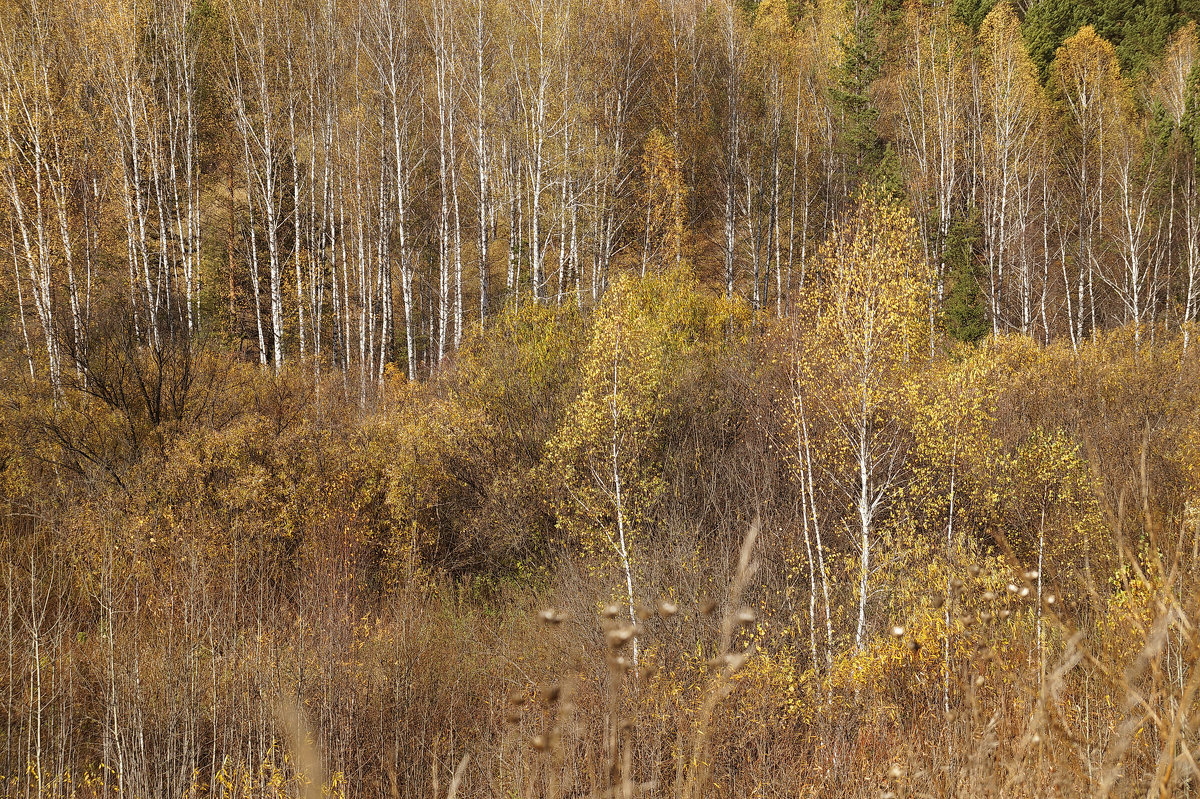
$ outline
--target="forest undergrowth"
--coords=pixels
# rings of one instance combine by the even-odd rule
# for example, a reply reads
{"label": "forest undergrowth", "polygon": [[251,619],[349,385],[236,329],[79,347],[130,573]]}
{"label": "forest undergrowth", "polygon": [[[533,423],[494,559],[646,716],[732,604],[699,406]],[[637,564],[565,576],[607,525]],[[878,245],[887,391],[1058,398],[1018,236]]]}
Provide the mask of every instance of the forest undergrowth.
{"label": "forest undergrowth", "polygon": [[[620,282],[594,315],[532,306],[505,313],[427,383],[392,377],[364,408],[338,374],[268,373],[202,347],[175,353],[177,369],[153,369],[143,352],[112,373],[127,381],[125,406],[53,394],[7,369],[2,445],[5,512],[4,786],[7,796],[281,796],[320,795],[671,796],[729,795],[1012,796],[1187,793],[1195,777],[1197,494],[1200,390],[1195,349],[1166,331],[1135,348],[1130,330],[1115,330],[1075,348],[1009,336],[972,346],[941,339],[881,355],[868,393],[858,372],[828,360],[828,336],[846,335],[825,312],[768,321],[671,274]],[[154,422],[134,385],[149,374],[173,376],[178,414]],[[868,430],[870,528],[864,533],[859,431]],[[875,397],[869,420],[855,422],[863,396]]]}

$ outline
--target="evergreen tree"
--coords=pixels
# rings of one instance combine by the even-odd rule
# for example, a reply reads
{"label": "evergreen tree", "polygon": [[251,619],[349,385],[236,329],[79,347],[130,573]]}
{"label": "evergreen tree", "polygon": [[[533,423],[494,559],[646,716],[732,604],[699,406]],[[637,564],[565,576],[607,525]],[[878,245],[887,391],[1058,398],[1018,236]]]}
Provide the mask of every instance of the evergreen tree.
{"label": "evergreen tree", "polygon": [[1030,55],[1038,69],[1039,77],[1043,83],[1047,80],[1051,63],[1057,50],[1064,40],[1088,22],[1089,17],[1084,6],[1077,0],[1042,0],[1032,6],[1025,15],[1023,33]]}
{"label": "evergreen tree", "polygon": [[[1085,25],[1092,25],[1098,35],[1114,45],[1124,74],[1135,75],[1153,67],[1165,50],[1169,36],[1200,9],[1200,4],[1175,0],[1040,0],[1027,9],[1023,29],[1025,38],[1043,81],[1047,78],[1049,65],[1062,42]],[[968,14],[971,7],[987,0],[956,0],[956,15],[960,5],[966,9],[962,14]]]}
{"label": "evergreen tree", "polygon": [[855,7],[851,9],[854,24],[840,40],[842,56],[837,83],[832,90],[832,95],[840,113],[841,123],[837,138],[837,147],[843,170],[843,196],[849,197],[865,177],[872,174],[884,155],[884,148],[875,129],[880,110],[874,104],[870,94],[873,83],[879,77],[882,61],[878,41],[877,29],[883,9],[880,0],[870,0],[865,10]]}
{"label": "evergreen tree", "polygon": [[979,222],[977,213],[967,218],[956,219],[951,225],[946,243],[945,256],[949,272],[949,287],[943,307],[943,321],[946,332],[954,338],[967,343],[974,343],[986,336],[989,330],[985,298],[979,284],[979,267],[974,258],[974,243],[979,237]]}
{"label": "evergreen tree", "polygon": [[1197,60],[1193,65],[1187,77],[1183,117],[1180,121],[1180,130],[1190,151],[1194,152],[1200,142],[1200,60]]}
{"label": "evergreen tree", "polygon": [[1168,38],[1185,20],[1179,9],[1179,4],[1173,0],[1099,0],[1092,23],[1100,35],[1114,44],[1123,73],[1130,75],[1135,75],[1153,67],[1165,50]]}
{"label": "evergreen tree", "polygon": [[953,18],[964,23],[977,32],[988,14],[996,4],[997,0],[953,0],[952,13]]}

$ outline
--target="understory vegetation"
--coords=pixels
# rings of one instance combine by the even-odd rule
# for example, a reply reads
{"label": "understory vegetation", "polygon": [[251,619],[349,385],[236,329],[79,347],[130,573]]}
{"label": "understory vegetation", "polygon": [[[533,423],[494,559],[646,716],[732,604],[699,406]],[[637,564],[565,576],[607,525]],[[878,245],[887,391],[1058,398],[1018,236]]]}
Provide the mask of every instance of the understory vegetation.
{"label": "understory vegetation", "polygon": [[[8,795],[269,796],[301,793],[314,775],[332,794],[411,796],[446,789],[458,767],[463,795],[540,796],[645,791],[652,795],[876,795],[882,791],[969,795],[1120,794],[1177,788],[1193,780],[1199,380],[1196,351],[1166,332],[1136,349],[1126,328],[1072,347],[1007,336],[977,347],[922,336],[920,303],[909,321],[876,319],[883,340],[868,367],[855,364],[841,312],[873,306],[864,296],[814,298],[814,313],[766,320],[676,274],[621,280],[592,315],[531,305],[503,313],[428,382],[392,376],[364,407],[340,377],[284,368],[277,376],[205,348],[119,354],[96,380],[125,404],[94,395],[59,402],[12,367],[6,374],[2,447],[5,512],[4,773]],[[171,410],[156,418],[147,400],[154,379]],[[758,532],[734,594],[740,550],[750,528]],[[296,728],[311,748],[298,766]]]}

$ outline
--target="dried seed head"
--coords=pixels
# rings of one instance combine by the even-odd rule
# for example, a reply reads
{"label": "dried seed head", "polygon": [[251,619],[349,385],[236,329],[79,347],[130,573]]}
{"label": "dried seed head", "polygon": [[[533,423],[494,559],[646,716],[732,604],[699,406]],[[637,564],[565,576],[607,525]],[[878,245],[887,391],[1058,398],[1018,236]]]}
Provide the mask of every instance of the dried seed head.
{"label": "dried seed head", "polygon": [[608,630],[606,634],[606,639],[609,647],[614,650],[624,647],[633,637],[635,633],[635,629],[629,625],[625,625]]}
{"label": "dried seed head", "polygon": [[891,635],[897,638],[903,637],[905,633],[905,628],[900,625],[896,625],[891,628]]}
{"label": "dried seed head", "polygon": [[1024,573],[1025,579],[1032,581],[1036,580],[1040,573],[1036,570],[1029,570]]}
{"label": "dried seed head", "polygon": [[936,593],[931,596],[931,604],[932,608],[936,609],[940,609],[945,603],[945,597],[939,593]]}
{"label": "dried seed head", "polygon": [[521,714],[517,710],[510,708],[504,713],[504,721],[509,724],[515,724],[519,722],[521,718]]}
{"label": "dried seed head", "polygon": [[1000,620],[1007,620],[1012,612],[1005,608],[998,611],[998,616]]}
{"label": "dried seed head", "polygon": [[551,607],[541,610],[538,615],[539,619],[543,622],[552,626],[560,624],[565,620],[566,614]]}
{"label": "dried seed head", "polygon": [[548,683],[539,689],[541,700],[546,704],[550,704],[557,701],[560,698],[562,690],[560,684],[556,683]]}
{"label": "dried seed head", "polygon": [[914,655],[918,653],[921,648],[921,643],[914,638],[909,638],[907,645],[910,650]]}
{"label": "dried seed head", "polygon": [[709,615],[715,611],[717,607],[716,601],[710,598],[705,598],[700,603],[699,607],[702,614]]}
{"label": "dried seed head", "polygon": [[984,684],[985,680],[983,675],[977,675],[974,680],[974,684],[976,687],[980,687]]}
{"label": "dried seed head", "polygon": [[616,673],[623,674],[628,670],[629,664],[628,660],[622,655],[610,653],[607,658],[607,662],[611,670]]}
{"label": "dried seed head", "polygon": [[537,752],[545,751],[548,745],[548,741],[544,735],[535,735],[531,740],[531,747]]}
{"label": "dried seed head", "polygon": [[1018,596],[1022,597],[1022,598],[1030,596],[1030,589],[1026,586],[1022,586],[1018,592]]}
{"label": "dried seed head", "polygon": [[618,729],[623,732],[627,732],[633,729],[635,723],[629,718],[622,718],[618,724]]}
{"label": "dried seed head", "polygon": [[980,618],[981,622],[986,623],[990,622],[993,618],[993,614],[989,610],[985,610],[980,613]]}
{"label": "dried seed head", "polygon": [[893,764],[888,772],[888,777],[893,780],[899,780],[903,778],[904,774],[903,768],[898,764]]}
{"label": "dried seed head", "polygon": [[995,601],[996,597],[995,593],[989,590],[983,593],[981,597],[984,601],[989,602]]}
{"label": "dried seed head", "polygon": [[647,663],[641,666],[639,677],[644,683],[648,683],[658,674],[658,667],[653,663]]}
{"label": "dried seed head", "polygon": [[635,615],[638,620],[643,621],[648,620],[653,615],[654,611],[645,605],[639,604],[635,611]]}
{"label": "dried seed head", "polygon": [[528,699],[526,692],[519,689],[515,689],[509,693],[508,700],[511,705],[516,706],[522,706]]}
{"label": "dried seed head", "polygon": [[1057,599],[1055,595],[1051,593],[1046,595],[1045,599],[1045,603],[1052,606],[1056,603]]}
{"label": "dried seed head", "polygon": [[1008,592],[1013,594],[1017,593],[1019,589],[1015,584],[1010,582],[1006,587]]}
{"label": "dried seed head", "polygon": [[602,610],[602,614],[605,618],[614,619],[620,614],[620,608],[615,604],[609,604]]}
{"label": "dried seed head", "polygon": [[663,619],[672,617],[678,613],[678,606],[672,601],[664,599],[658,603],[658,613]]}
{"label": "dried seed head", "polygon": [[980,573],[980,567],[974,564],[972,564],[968,567],[968,571],[971,577],[978,577]]}
{"label": "dried seed head", "polygon": [[746,626],[753,624],[755,620],[755,613],[750,607],[744,607],[737,612],[734,619],[740,624]]}
{"label": "dried seed head", "polygon": [[1031,743],[1035,745],[1040,744],[1041,738],[1039,734],[1035,733],[1031,739]]}
{"label": "dried seed head", "polygon": [[956,591],[961,589],[964,585],[964,582],[959,578],[956,577],[952,579],[950,584],[952,589]]}

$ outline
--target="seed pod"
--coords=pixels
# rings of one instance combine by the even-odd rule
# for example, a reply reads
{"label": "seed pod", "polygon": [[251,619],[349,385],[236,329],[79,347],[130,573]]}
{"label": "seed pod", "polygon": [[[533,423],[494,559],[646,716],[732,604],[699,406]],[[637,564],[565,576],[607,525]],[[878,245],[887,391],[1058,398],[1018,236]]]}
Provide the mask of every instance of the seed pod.
{"label": "seed pod", "polygon": [[535,735],[531,740],[531,745],[534,750],[539,752],[544,751],[548,745],[548,741],[544,735]]}
{"label": "seed pod", "polygon": [[641,621],[647,621],[653,614],[653,610],[646,606],[639,603],[635,611],[636,618]]}
{"label": "seed pod", "polygon": [[738,623],[744,626],[748,626],[754,623],[755,619],[754,611],[748,607],[744,607],[737,612],[735,619]]}
{"label": "seed pod", "polygon": [[705,598],[700,602],[699,607],[701,613],[705,615],[711,615],[716,610],[717,606],[716,601],[710,598]]}
{"label": "seed pod", "polygon": [[971,564],[968,568],[969,573],[971,577],[975,578],[979,576],[980,572],[980,568],[975,564]]}
{"label": "seed pod", "polygon": [[989,602],[995,601],[996,595],[992,591],[988,590],[983,593],[981,597],[984,601]]}
{"label": "seed pod", "polygon": [[1030,596],[1030,589],[1026,586],[1022,586],[1018,592],[1018,596],[1022,597],[1022,598]]}
{"label": "seed pod", "polygon": [[940,609],[945,603],[945,598],[941,593],[936,593],[931,596],[931,605],[933,609]]}
{"label": "seed pod", "polygon": [[658,613],[663,619],[672,617],[678,613],[678,606],[672,601],[664,599],[658,603]]}
{"label": "seed pod", "polygon": [[515,689],[509,694],[508,699],[509,703],[514,706],[522,706],[527,700],[527,693],[519,689]]}
{"label": "seed pod", "polygon": [[985,610],[980,613],[980,618],[981,622],[986,623],[990,622],[993,618],[993,614],[989,610]]}
{"label": "seed pod", "polygon": [[550,683],[540,687],[540,692],[541,700],[546,704],[550,704],[558,700],[561,694],[561,686],[557,683]]}
{"label": "seed pod", "polygon": [[556,626],[566,619],[565,614],[553,608],[545,608],[539,612],[538,616],[541,621],[552,626]]}
{"label": "seed pod", "polygon": [[964,582],[959,578],[956,577],[951,580],[951,588],[956,591],[960,590],[964,586]]}
{"label": "seed pod", "polygon": [[605,618],[614,619],[620,614],[620,608],[615,604],[608,604],[601,612]]}
{"label": "seed pod", "polygon": [[914,655],[918,653],[921,648],[921,643],[914,638],[909,638],[907,645],[910,650]]}
{"label": "seed pod", "polygon": [[891,635],[897,638],[903,637],[905,633],[905,628],[900,625],[896,625],[891,628]]}

